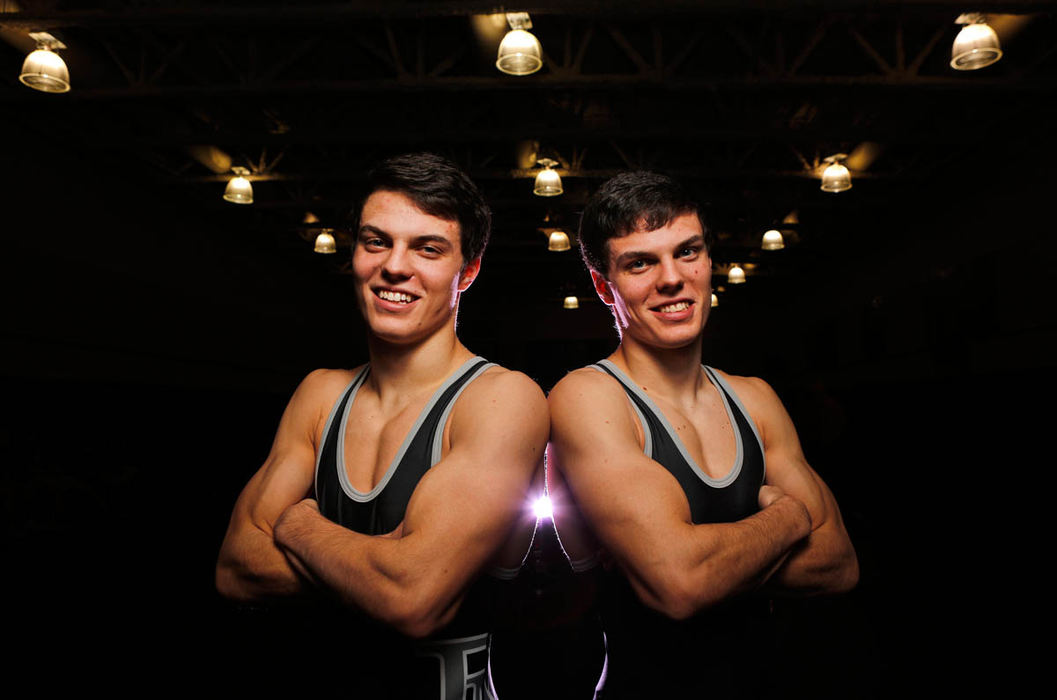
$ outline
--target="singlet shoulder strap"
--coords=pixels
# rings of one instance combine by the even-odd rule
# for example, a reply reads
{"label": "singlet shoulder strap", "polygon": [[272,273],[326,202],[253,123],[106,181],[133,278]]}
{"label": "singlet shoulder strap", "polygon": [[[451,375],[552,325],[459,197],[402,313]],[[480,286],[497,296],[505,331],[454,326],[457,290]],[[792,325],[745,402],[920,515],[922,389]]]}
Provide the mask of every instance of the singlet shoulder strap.
{"label": "singlet shoulder strap", "polygon": [[433,429],[434,433],[433,438],[430,462],[431,466],[439,462],[443,454],[443,441],[444,427],[458,398],[470,383],[490,368],[497,365],[478,356],[476,356],[465,363],[453,374],[453,378],[446,383],[443,389],[450,389],[450,396],[446,396],[446,404],[438,418],[437,422]]}
{"label": "singlet shoulder strap", "polygon": [[646,456],[653,458],[653,439],[651,421],[647,419],[643,409],[651,410],[648,403],[642,400],[641,392],[627,376],[614,364],[608,360],[602,360],[588,367],[613,377],[621,385],[628,397],[630,403],[638,418],[644,434],[644,442],[643,451]]}
{"label": "singlet shoulder strap", "polygon": [[[398,467],[408,455],[409,450],[422,455],[418,449],[412,450],[417,436],[423,431],[435,431],[439,421],[436,420],[439,405],[445,421],[456,398],[461,392],[469,381],[491,364],[479,357],[473,357],[455,370],[433,394],[421,411],[390,464],[385,474],[369,492],[364,493],[357,490],[348,480],[344,457],[345,453],[345,429],[354,394],[345,403],[339,427],[336,455],[338,476],[342,489],[353,501],[368,502],[383,490],[393,477]],[[439,460],[439,453],[435,449],[426,455],[430,467]],[[443,430],[436,431],[442,435]]]}
{"label": "singlet shoulder strap", "polygon": [[320,444],[317,450],[315,470],[315,486],[318,492],[320,469],[324,453],[329,451],[323,448],[330,442],[338,440],[336,436],[332,437],[331,433],[336,420],[340,423],[340,427],[344,428],[344,422],[341,418],[344,414],[345,408],[351,401],[369,373],[369,364],[365,364],[355,375],[339,396],[332,406],[320,438]]}
{"label": "singlet shoulder strap", "polygon": [[[746,428],[755,439],[761,458],[764,454],[764,445],[757,427],[751,415],[726,379],[712,367],[706,365],[702,365],[703,370],[717,388],[721,390],[732,426],[743,428],[736,431],[739,443],[738,447],[739,455],[747,446],[742,445],[741,434]],[[740,415],[740,420],[734,416],[735,409]]]}

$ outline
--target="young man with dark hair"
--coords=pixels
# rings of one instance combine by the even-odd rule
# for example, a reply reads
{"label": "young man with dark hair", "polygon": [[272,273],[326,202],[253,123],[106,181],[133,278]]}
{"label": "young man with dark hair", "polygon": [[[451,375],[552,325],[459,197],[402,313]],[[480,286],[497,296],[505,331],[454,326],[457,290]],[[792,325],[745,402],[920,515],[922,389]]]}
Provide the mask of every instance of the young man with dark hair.
{"label": "young man with dark hair", "polygon": [[579,240],[597,293],[613,312],[621,345],[605,361],[567,374],[550,392],[551,436],[548,464],[555,523],[574,568],[583,570],[600,549],[609,569],[601,605],[609,658],[604,698],[754,697],[762,693],[767,671],[767,592],[804,594],[845,591],[856,585],[858,562],[831,492],[805,461],[794,426],[774,391],[761,379],[729,375],[701,364],[702,336],[710,309],[711,260],[700,208],[676,181],[656,173],[636,172],[619,175],[604,184],[585,206]]}
{"label": "young man with dark hair", "polygon": [[340,604],[326,609],[322,619],[340,641],[332,670],[362,697],[492,698],[487,670],[489,630],[482,590],[491,575],[515,575],[528,549],[535,518],[524,508],[531,480],[541,464],[548,428],[546,403],[541,391],[529,378],[478,358],[458,340],[455,329],[459,299],[477,276],[491,224],[491,213],[474,184],[449,161],[427,153],[390,158],[372,172],[357,224],[352,262],[356,301],[367,326],[369,363],[354,370],[317,370],[308,375],[295,392],[281,420],[269,457],[238,498],[217,564],[216,583],[222,595],[242,602],[321,593]]}

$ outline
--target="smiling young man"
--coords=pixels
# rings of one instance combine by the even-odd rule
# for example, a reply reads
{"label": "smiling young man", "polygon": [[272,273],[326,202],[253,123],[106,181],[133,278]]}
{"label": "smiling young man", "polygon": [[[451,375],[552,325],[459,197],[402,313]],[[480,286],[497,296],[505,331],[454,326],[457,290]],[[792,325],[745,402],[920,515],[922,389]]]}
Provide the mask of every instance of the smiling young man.
{"label": "smiling young man", "polygon": [[551,438],[548,475],[556,525],[574,568],[581,569],[601,550],[608,569],[606,591],[601,597],[608,658],[604,698],[685,697],[758,697],[767,685],[767,595],[773,592],[808,594],[849,590],[858,579],[857,560],[831,492],[804,459],[793,424],[774,391],[759,378],[733,376],[701,364],[703,334],[710,310],[711,272],[707,231],[697,205],[676,181],[660,174],[637,172],[619,175],[604,184],[585,206],[580,229],[581,249],[599,297],[612,309],[621,344],[606,360],[569,374],[550,392]]}
{"label": "smiling young man", "polygon": [[352,260],[356,302],[368,329],[369,364],[353,370],[317,370],[308,375],[295,392],[281,420],[270,455],[237,500],[215,572],[219,592],[242,602],[321,593],[339,604],[325,609],[323,624],[339,642],[332,651],[333,671],[348,679],[361,697],[482,699],[493,695],[487,672],[488,628],[485,600],[489,577],[514,575],[526,554],[535,520],[525,507],[531,479],[541,464],[548,428],[546,402],[539,388],[525,376],[489,363],[464,347],[455,333],[459,299],[478,275],[492,217],[475,185],[449,161],[427,153],[388,159],[369,174],[369,193],[360,210]]}

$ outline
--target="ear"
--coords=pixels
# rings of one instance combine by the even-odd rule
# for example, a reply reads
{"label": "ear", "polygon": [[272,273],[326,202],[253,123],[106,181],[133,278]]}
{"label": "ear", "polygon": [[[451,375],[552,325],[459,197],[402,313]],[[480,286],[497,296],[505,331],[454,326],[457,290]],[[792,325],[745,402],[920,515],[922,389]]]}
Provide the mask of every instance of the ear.
{"label": "ear", "polygon": [[591,275],[594,287],[596,292],[602,301],[607,305],[612,306],[614,302],[614,298],[608,282],[604,276],[595,270],[591,269],[589,271]]}
{"label": "ear", "polygon": [[479,274],[481,262],[481,257],[479,256],[465,265],[460,273],[459,279],[458,290],[460,293],[467,290]]}

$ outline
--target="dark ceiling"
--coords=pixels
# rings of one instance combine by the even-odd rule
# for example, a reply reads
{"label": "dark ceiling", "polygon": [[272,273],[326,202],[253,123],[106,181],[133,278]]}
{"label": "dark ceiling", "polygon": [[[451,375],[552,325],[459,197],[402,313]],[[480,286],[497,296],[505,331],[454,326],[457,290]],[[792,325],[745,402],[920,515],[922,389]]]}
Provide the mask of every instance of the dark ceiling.
{"label": "dark ceiling", "polygon": [[[501,74],[494,66],[500,31],[483,16],[499,8],[489,2],[75,2],[19,0],[2,17],[0,116],[19,149],[45,143],[51,168],[67,157],[89,165],[92,177],[76,186],[90,192],[147,192],[184,218],[252,240],[228,265],[250,269],[260,255],[294,268],[293,277],[341,276],[347,255],[320,260],[309,252],[315,231],[299,228],[310,211],[326,226],[342,227],[366,167],[382,155],[424,148],[452,156],[482,186],[496,213],[495,233],[476,300],[464,310],[466,328],[518,309],[537,321],[534,333],[607,338],[612,334],[575,253],[548,253],[543,229],[557,225],[574,231],[584,198],[605,178],[628,167],[674,172],[704,194],[720,245],[714,256],[719,285],[731,262],[749,263],[749,283],[720,300],[749,309],[800,290],[829,266],[849,261],[896,259],[922,231],[922,211],[939,218],[1014,182],[1049,172],[1057,81],[1057,7],[1046,2],[919,2],[839,2],[537,2],[507,9],[528,11],[545,54],[543,70],[526,78]],[[17,83],[29,31],[44,29],[63,40],[73,88],[63,95],[40,94]],[[977,71],[957,72],[949,66],[956,17],[967,10],[988,12],[1006,53],[999,63]],[[833,153],[849,153],[855,187],[838,195],[819,191],[818,165]],[[531,193],[536,157],[557,159],[566,193],[543,199]],[[251,169],[256,201],[246,208],[221,201],[231,164]],[[784,226],[789,246],[778,254],[759,251],[760,234],[795,212],[798,223]],[[580,294],[588,313],[574,322],[559,306],[565,294]]]}

